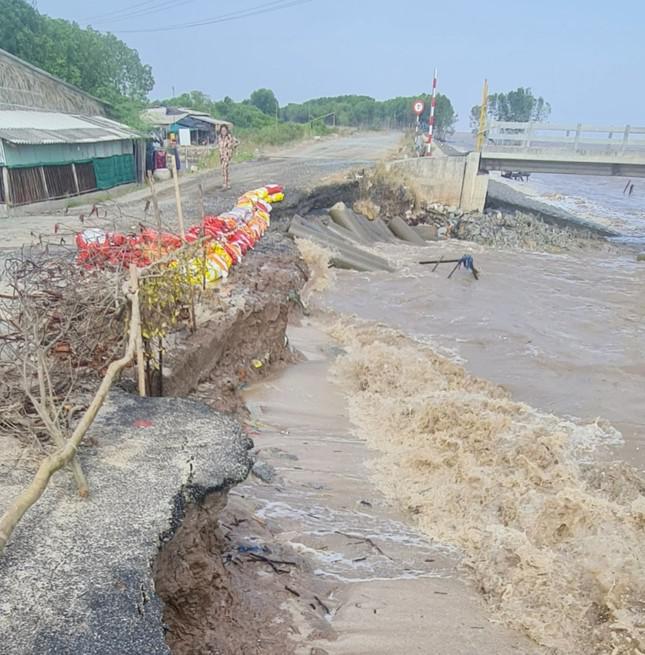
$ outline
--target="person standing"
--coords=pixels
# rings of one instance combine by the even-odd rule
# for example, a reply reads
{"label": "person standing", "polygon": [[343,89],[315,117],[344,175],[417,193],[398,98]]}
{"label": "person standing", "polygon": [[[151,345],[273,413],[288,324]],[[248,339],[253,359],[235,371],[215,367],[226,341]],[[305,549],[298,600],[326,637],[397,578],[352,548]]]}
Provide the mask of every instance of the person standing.
{"label": "person standing", "polygon": [[230,133],[228,126],[222,125],[219,131],[219,137],[218,142],[221,168],[223,180],[223,189],[230,189],[229,174],[229,166],[235,150],[240,142]]}

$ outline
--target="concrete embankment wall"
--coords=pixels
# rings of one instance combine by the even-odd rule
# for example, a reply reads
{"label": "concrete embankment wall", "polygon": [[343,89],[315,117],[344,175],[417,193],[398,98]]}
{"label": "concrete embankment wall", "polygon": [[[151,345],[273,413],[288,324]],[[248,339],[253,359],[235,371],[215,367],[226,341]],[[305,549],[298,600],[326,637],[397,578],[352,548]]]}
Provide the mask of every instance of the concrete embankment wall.
{"label": "concrete embankment wall", "polygon": [[387,169],[398,171],[405,175],[413,186],[420,202],[439,203],[460,208],[465,211],[482,211],[485,204],[488,185],[488,173],[479,173],[479,153],[470,153],[465,155],[426,157],[394,161],[387,164]]}

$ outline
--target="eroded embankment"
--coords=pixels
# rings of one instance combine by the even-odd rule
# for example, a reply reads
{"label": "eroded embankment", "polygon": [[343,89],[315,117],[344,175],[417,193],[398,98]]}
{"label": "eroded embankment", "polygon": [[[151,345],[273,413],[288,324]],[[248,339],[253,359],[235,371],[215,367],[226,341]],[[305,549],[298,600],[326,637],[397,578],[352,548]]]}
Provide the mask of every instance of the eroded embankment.
{"label": "eroded embankment", "polygon": [[407,508],[423,530],[432,537],[460,547],[479,588],[498,614],[510,625],[526,632],[537,642],[563,654],[637,654],[645,648],[645,482],[625,464],[582,463],[591,443],[602,442],[611,427],[598,424],[579,426],[513,401],[501,388],[471,375],[425,346],[393,330],[371,324],[342,321],[330,330],[349,351],[336,366],[336,374],[349,396],[350,415],[362,436],[382,453],[378,466],[378,477],[387,493]]}
{"label": "eroded embankment", "polygon": [[164,380],[164,395],[184,396],[191,393],[218,411],[233,412],[244,411],[238,392],[243,385],[264,374],[269,367],[291,362],[295,355],[291,350],[286,339],[286,330],[290,311],[300,311],[299,294],[308,276],[307,269],[292,241],[278,231],[271,231],[240,264],[226,284],[201,304],[197,311],[198,330],[169,349],[166,364],[167,374]]}
{"label": "eroded embankment", "polygon": [[[164,384],[165,394],[192,394],[217,409],[245,414],[239,391],[274,366],[293,361],[294,356],[285,337],[290,312],[301,309],[300,295],[307,273],[292,242],[277,229],[268,234],[219,292],[218,298],[200,311],[200,330],[180,344],[168,365],[170,373]],[[235,554],[235,540],[221,528],[225,495],[217,495],[190,507],[181,525],[159,555],[155,571],[156,587],[165,603],[164,620],[168,627],[167,641],[174,653],[212,652],[219,653],[288,653],[294,644],[288,640],[289,630],[281,624],[280,595],[285,593],[283,584],[279,592],[269,586],[257,594],[260,577],[230,561],[231,553]],[[306,260],[322,274],[328,263],[328,254],[301,243]],[[507,583],[501,564],[497,573],[491,574],[497,586],[487,594],[493,599]],[[336,192],[326,192],[320,197],[310,197],[305,209],[325,206],[324,198],[338,199]],[[384,468],[392,467],[414,481],[415,477],[394,457],[384,461]],[[315,276],[303,293],[305,299],[326,284],[321,276]],[[397,396],[395,383],[392,396],[383,405],[393,410],[391,402],[407,408],[405,395]],[[391,416],[379,415],[370,425],[372,430],[393,424]],[[453,525],[465,525],[467,535],[484,528],[473,526],[457,514]],[[447,529],[434,535],[468,548],[456,536]],[[491,434],[506,424],[494,419],[487,429]],[[266,624],[277,625],[270,642],[266,637]],[[537,631],[511,618],[508,622],[525,627],[537,639]],[[407,197],[392,200],[396,207],[407,203]],[[527,621],[543,625],[551,616]],[[469,505],[471,501],[464,494],[459,503]],[[424,481],[413,484],[431,486],[437,481]],[[399,499],[404,496],[398,486],[394,494]],[[552,629],[560,640],[559,625]],[[364,416],[355,414],[354,419],[359,423]],[[508,619],[512,613],[500,606]],[[403,422],[406,413],[396,416]],[[486,382],[481,388],[492,389]],[[420,468],[416,462],[410,470]],[[455,417],[462,412],[454,409]],[[521,586],[514,578],[511,583]]]}
{"label": "eroded embankment", "polygon": [[[283,581],[275,587],[257,576],[259,551],[244,549],[237,527],[254,519],[250,517],[230,516],[231,526],[223,527],[229,489],[223,489],[188,506],[180,525],[163,546],[154,566],[155,587],[164,604],[164,622],[167,628],[166,642],[174,655],[205,653],[285,654],[293,651],[289,628],[280,609],[286,593]],[[300,293],[309,273],[293,242],[275,230],[269,234],[237,268],[228,283],[222,287],[216,297],[201,307],[199,329],[175,348],[164,385],[168,394],[190,393],[217,410],[244,416],[246,410],[239,391],[272,368],[293,361],[296,355],[288,345],[286,330],[290,313],[300,311]]]}
{"label": "eroded embankment", "polygon": [[225,536],[220,525],[222,511],[227,503],[227,493],[223,491],[207,496],[201,503],[191,505],[175,535],[162,549],[156,561],[154,573],[156,590],[164,604],[164,622],[167,627],[166,641],[173,655],[192,655],[196,653],[244,653],[248,655],[291,652],[288,642],[288,634],[276,625],[271,634],[267,634],[267,623],[275,619],[279,611],[275,598],[268,594],[259,602],[253,602],[254,595],[245,593],[246,580],[253,577],[248,568],[241,568],[238,562],[231,566],[233,554],[239,557],[237,548]]}

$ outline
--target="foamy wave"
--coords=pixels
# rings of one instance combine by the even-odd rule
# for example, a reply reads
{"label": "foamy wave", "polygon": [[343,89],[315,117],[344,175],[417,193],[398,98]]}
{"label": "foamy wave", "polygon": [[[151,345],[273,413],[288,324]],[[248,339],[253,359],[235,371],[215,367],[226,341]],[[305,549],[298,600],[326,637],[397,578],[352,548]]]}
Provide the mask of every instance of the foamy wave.
{"label": "foamy wave", "polygon": [[297,238],[295,241],[301,256],[309,268],[310,276],[307,282],[303,288],[300,295],[304,303],[308,303],[315,294],[323,291],[331,286],[335,278],[334,272],[330,267],[330,261],[332,252],[322,247],[307,239]]}
{"label": "foamy wave", "polygon": [[636,655],[645,649],[645,482],[627,465],[584,464],[579,452],[618,439],[615,430],[599,421],[587,427],[546,414],[511,399],[501,388],[466,373],[462,367],[434,353],[430,348],[382,326],[342,322],[330,329],[349,351],[335,364],[335,375],[348,393],[351,418],[361,435],[383,453],[376,467],[384,490],[414,515],[422,529],[431,537],[460,546],[484,596],[507,623],[528,633],[537,642],[563,655]]}

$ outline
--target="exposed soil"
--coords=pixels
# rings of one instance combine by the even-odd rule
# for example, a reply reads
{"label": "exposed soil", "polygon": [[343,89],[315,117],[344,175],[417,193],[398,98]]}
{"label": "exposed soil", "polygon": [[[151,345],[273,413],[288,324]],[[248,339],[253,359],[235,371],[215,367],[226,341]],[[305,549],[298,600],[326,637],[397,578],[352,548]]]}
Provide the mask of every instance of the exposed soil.
{"label": "exposed soil", "polygon": [[[324,619],[325,609],[314,598],[327,595],[325,584],[315,579],[305,560],[286,546],[275,544],[273,536],[263,523],[233,497],[228,497],[228,490],[205,497],[201,503],[190,506],[179,528],[161,550],[155,565],[156,588],[165,605],[164,620],[167,626],[167,642],[174,655],[227,655],[235,653],[273,655],[294,653],[296,642],[291,638],[300,632],[299,625],[315,626],[315,636],[325,635],[329,630]],[[206,371],[206,377],[191,394],[219,411],[231,412],[241,419],[249,415],[240,393],[245,386],[275,369],[297,360],[299,355],[290,348],[286,335],[289,317],[302,311],[299,293],[308,277],[308,270],[292,241],[274,229],[258,245],[252,254],[244,259],[214,297],[205,298],[200,309],[200,329],[180,344],[174,356],[178,360],[190,358],[196,351],[202,360],[176,375],[193,376],[183,387],[188,392]]]}
{"label": "exposed soil", "polygon": [[191,506],[173,538],[162,550],[155,564],[155,588],[165,604],[164,618],[167,628],[167,642],[174,655],[288,655],[294,653],[304,625],[310,638],[332,638],[332,632],[324,618],[329,609],[321,599],[328,595],[328,584],[315,578],[308,562],[286,545],[277,543],[265,522],[250,513],[241,498],[223,492],[210,495],[200,504]]}
{"label": "exposed soil", "polygon": [[219,411],[232,412],[240,416],[246,415],[239,393],[245,385],[262,376],[272,367],[282,366],[297,360],[297,355],[289,346],[285,335],[290,314],[299,312],[302,307],[299,294],[308,277],[308,270],[292,241],[278,232],[273,231],[266,235],[251,256],[247,257],[233,271],[230,279],[204,308],[206,315],[205,323],[198,332],[190,337],[185,346],[199,354],[198,370],[186,370],[188,378],[181,387],[184,392],[189,392],[191,382],[200,382],[193,395]]}
{"label": "exposed soil", "polygon": [[[207,497],[201,504],[191,506],[173,538],[163,547],[155,566],[156,589],[166,605],[164,619],[168,627],[167,641],[174,655],[284,654],[301,653],[303,643],[321,643],[336,638],[325,617],[331,610],[327,599],[333,587],[316,576],[307,560],[271,531],[272,527],[255,515],[253,503],[245,501],[236,490]],[[288,321],[303,310],[300,293],[310,274],[292,241],[284,233],[288,210],[296,206],[300,213],[319,211],[342,199],[367,215],[371,210],[384,217],[403,216],[411,223],[430,223],[448,226],[446,237],[453,235],[476,241],[489,235],[481,228],[482,216],[477,216],[478,231],[449,230],[465,224],[468,218],[435,208],[415,209],[413,194],[402,184],[397,185],[377,174],[369,177],[349,176],[300,195],[280,217],[250,257],[245,258],[213,298],[203,300],[201,329],[182,344],[185,349],[193,348],[200,358],[184,372],[184,390],[220,411],[232,412],[243,421],[250,417],[241,392],[269,372],[298,360],[300,355],[290,347],[286,334]],[[532,239],[544,237],[540,220],[527,225],[521,238]],[[564,240],[564,230],[549,227],[548,232]],[[271,484],[279,488],[282,481],[273,479]],[[275,470],[268,464],[269,476],[275,476]],[[509,231],[517,232],[517,226],[509,224]],[[501,220],[497,214],[490,219]]]}

